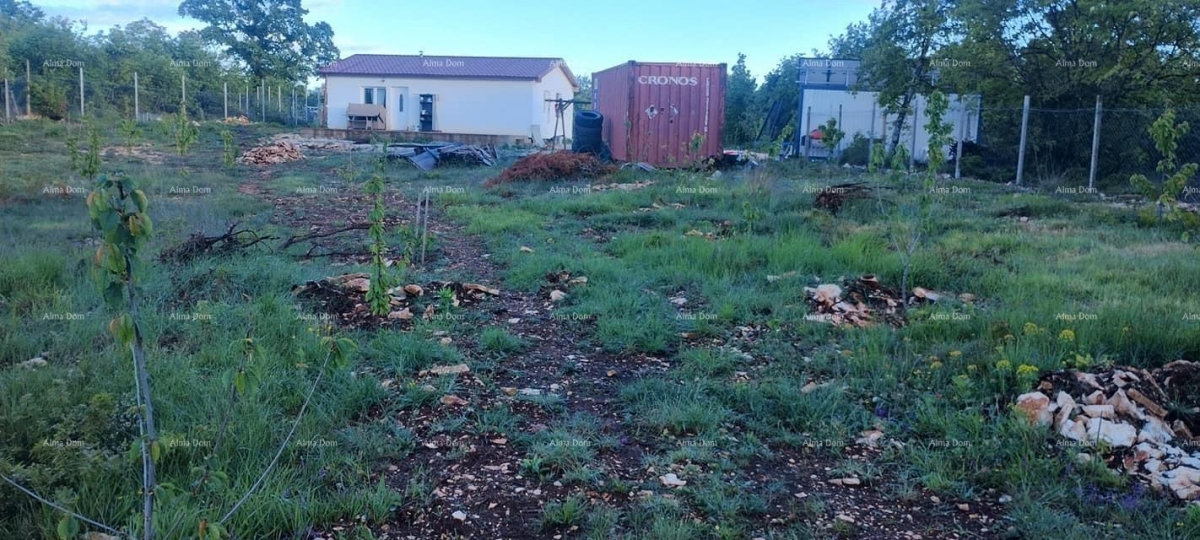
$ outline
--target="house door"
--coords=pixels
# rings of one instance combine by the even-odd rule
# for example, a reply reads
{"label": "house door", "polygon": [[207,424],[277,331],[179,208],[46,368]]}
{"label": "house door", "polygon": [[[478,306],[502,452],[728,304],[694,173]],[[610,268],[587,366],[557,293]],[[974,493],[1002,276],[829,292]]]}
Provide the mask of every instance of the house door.
{"label": "house door", "polygon": [[409,114],[408,93],[408,87],[399,87],[398,86],[390,88],[394,101],[388,105],[389,113],[389,129],[396,130],[410,130],[412,125]]}

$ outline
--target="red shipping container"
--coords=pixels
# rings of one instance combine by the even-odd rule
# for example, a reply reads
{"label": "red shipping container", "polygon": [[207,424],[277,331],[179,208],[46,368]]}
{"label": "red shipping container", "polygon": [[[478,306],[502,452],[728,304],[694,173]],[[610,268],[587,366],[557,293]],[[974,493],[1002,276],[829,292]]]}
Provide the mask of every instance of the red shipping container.
{"label": "red shipping container", "polygon": [[674,167],[687,166],[707,157],[719,158],[722,154],[725,118],[726,64],[648,63],[631,61],[593,74],[593,107],[605,117],[600,136],[608,145],[615,160],[633,162],[646,162],[659,167]]}

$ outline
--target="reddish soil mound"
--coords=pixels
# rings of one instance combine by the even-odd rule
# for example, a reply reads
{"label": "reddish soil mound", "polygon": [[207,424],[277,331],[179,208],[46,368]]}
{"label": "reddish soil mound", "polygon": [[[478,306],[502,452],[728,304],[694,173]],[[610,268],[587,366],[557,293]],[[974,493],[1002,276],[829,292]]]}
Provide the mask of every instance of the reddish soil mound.
{"label": "reddish soil mound", "polygon": [[604,163],[591,154],[579,154],[566,151],[532,154],[521,159],[505,170],[497,177],[489,180],[483,185],[490,186],[504,183],[522,181],[548,181],[581,178],[592,178],[610,174],[616,170],[614,166]]}

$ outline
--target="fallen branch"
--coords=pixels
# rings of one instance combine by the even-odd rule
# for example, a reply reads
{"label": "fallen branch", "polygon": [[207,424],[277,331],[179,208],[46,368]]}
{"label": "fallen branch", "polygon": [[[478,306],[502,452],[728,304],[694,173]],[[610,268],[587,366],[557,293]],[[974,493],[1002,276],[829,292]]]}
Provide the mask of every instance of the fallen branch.
{"label": "fallen branch", "polygon": [[241,222],[233,222],[224,234],[213,236],[207,236],[200,232],[192,235],[180,245],[163,251],[160,257],[161,261],[187,262],[199,256],[211,253],[222,253],[238,249],[245,249],[265,241],[277,239],[277,237],[266,235],[260,235],[256,232],[248,229],[236,230]]}
{"label": "fallen branch", "polygon": [[357,230],[366,230],[371,227],[371,223],[357,223],[346,227],[326,232],[317,232],[300,235],[294,235],[285,240],[277,249],[282,250],[298,243],[319,238],[324,238],[346,232]]}

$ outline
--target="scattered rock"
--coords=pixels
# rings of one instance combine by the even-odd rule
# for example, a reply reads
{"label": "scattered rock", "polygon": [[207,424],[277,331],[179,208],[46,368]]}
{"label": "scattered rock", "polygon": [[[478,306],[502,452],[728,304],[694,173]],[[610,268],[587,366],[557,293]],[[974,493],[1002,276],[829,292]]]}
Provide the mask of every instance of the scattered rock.
{"label": "scattered rock", "polygon": [[403,289],[406,294],[413,296],[422,296],[424,291],[422,287],[418,285],[414,284],[405,285]]}
{"label": "scattered rock", "polygon": [[459,521],[465,521],[467,518],[467,514],[461,510],[459,511],[455,511],[452,515],[453,518]]}
{"label": "scattered rock", "polygon": [[33,369],[43,367],[48,364],[47,360],[43,356],[38,356],[20,363],[19,365],[24,368]]}
{"label": "scattered rock", "polygon": [[556,289],[551,291],[549,296],[551,300],[557,302],[562,300],[566,298],[567,294],[561,291]]}
{"label": "scattered rock", "polygon": [[501,387],[501,391],[508,396],[512,396],[517,394],[518,389],[514,387]]}
{"label": "scattered rock", "polygon": [[440,365],[430,368],[429,372],[436,375],[457,374],[468,373],[470,370],[466,364],[457,364],[455,365]]}
{"label": "scattered rock", "polygon": [[848,477],[842,478],[829,480],[829,483],[836,485],[843,486],[856,486],[861,485],[861,480],[856,477]]}
{"label": "scattered rock", "polygon": [[397,320],[411,320],[414,316],[409,308],[405,307],[404,309],[392,312],[388,314],[388,319]]}
{"label": "scattered rock", "polygon": [[1031,424],[1035,424],[1047,426],[1051,424],[1052,416],[1050,409],[1050,398],[1041,392],[1032,392],[1018,396],[1015,407],[1016,410],[1024,416]]}
{"label": "scattered rock", "polygon": [[667,487],[673,488],[685,486],[688,483],[684,480],[679,479],[675,473],[668,473],[659,477],[662,484]]}
{"label": "scattered rock", "polygon": [[1087,429],[1087,434],[1091,437],[1115,447],[1130,447],[1135,443],[1137,436],[1137,429],[1130,425],[1122,422],[1118,423],[1100,418],[1092,418],[1087,421],[1086,427]]}
{"label": "scattered rock", "polygon": [[542,390],[538,389],[528,388],[524,388],[519,390],[519,394],[529,396],[539,396],[543,394]]}
{"label": "scattered rock", "polygon": [[525,253],[532,253],[535,251],[531,248],[526,246],[521,246],[519,251]]}
{"label": "scattered rock", "polygon": [[473,291],[479,291],[494,296],[499,296],[501,292],[497,289],[474,283],[464,283],[463,286],[466,290]]}
{"label": "scattered rock", "polygon": [[439,400],[443,405],[454,406],[465,406],[469,404],[469,402],[457,396],[453,395],[445,395]]}

